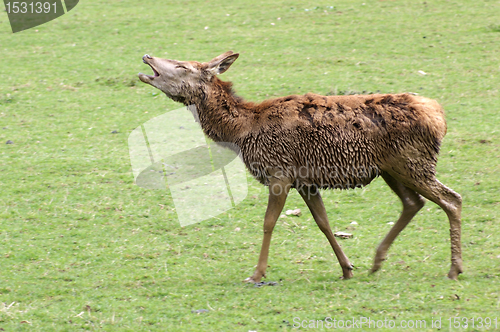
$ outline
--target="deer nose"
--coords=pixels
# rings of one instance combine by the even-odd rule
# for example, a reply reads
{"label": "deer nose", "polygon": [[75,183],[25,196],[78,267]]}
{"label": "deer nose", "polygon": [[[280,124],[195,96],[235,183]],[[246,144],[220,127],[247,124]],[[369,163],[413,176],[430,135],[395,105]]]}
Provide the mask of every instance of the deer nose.
{"label": "deer nose", "polygon": [[144,63],[145,62],[146,64],[146,59],[145,61],[146,57],[148,59],[152,59],[152,57],[150,55],[146,54],[142,57]]}

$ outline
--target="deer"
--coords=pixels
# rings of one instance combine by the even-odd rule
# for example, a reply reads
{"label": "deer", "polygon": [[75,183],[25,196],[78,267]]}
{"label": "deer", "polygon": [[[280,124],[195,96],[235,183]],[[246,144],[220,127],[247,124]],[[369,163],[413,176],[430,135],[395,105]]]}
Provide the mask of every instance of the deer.
{"label": "deer", "polygon": [[188,106],[195,106],[203,132],[215,142],[229,142],[239,147],[241,159],[252,176],[269,189],[268,202],[264,217],[262,246],[254,273],[244,282],[259,283],[266,274],[272,233],[291,189],[297,190],[309,209],[316,223],[330,244],[342,269],[342,280],[353,277],[353,266],[334,237],[321,195],[319,190],[336,189],[345,190],[367,186],[375,177],[381,177],[402,202],[402,213],[377,248],[370,273],[378,271],[386,257],[389,248],[395,239],[424,205],[427,198],[444,210],[449,220],[451,245],[451,266],[447,276],[455,280],[463,272],[461,246],[461,216],[462,200],[460,195],[436,179],[436,165],[441,144],[447,130],[444,111],[437,101],[410,93],[325,96],[311,93],[269,99],[258,103],[246,101],[234,93],[231,82],[222,81],[217,76],[226,72],[240,55],[229,50],[207,62],[171,60],[144,55],[142,59],[153,70],[153,75],[138,74],[140,80],[162,91],[168,98]]}

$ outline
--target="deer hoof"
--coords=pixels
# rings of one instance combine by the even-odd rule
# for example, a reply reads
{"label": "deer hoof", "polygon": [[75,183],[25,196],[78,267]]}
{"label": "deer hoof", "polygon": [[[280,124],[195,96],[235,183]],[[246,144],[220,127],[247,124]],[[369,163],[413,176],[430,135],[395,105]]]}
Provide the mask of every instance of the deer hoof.
{"label": "deer hoof", "polygon": [[374,262],[374,263],[370,271],[371,273],[375,273],[376,272],[381,268],[383,260],[378,261]]}
{"label": "deer hoof", "polygon": [[452,263],[452,265],[448,274],[448,278],[453,280],[457,280],[459,274],[463,272],[463,269],[461,261],[453,265]]}
{"label": "deer hoof", "polygon": [[247,283],[251,283],[255,284],[260,282],[260,277],[257,281],[256,279],[258,278],[254,278],[252,275],[252,277],[246,278],[243,282]]}
{"label": "deer hoof", "polygon": [[342,275],[341,279],[345,280],[349,279],[353,277],[352,267],[352,265],[350,269],[343,269],[343,277]]}

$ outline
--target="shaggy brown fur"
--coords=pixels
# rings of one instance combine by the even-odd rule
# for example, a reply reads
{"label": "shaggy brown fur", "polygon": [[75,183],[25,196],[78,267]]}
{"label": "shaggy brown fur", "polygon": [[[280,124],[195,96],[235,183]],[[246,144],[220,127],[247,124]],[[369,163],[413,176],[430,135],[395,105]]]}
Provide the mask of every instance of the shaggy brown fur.
{"label": "shaggy brown fur", "polygon": [[372,271],[379,269],[389,247],[395,238],[424,204],[423,196],[440,205],[449,216],[452,252],[452,264],[448,277],[455,279],[462,270],[460,235],[461,197],[435,179],[435,169],[440,146],[447,129],[443,111],[436,101],[408,94],[386,94],[343,96],[324,96],[310,93],[267,100],[261,103],[247,102],[233,94],[231,83],[219,80],[216,75],[225,72],[239,55],[227,52],[207,63],[175,61],[144,56],[143,60],[153,68],[155,76],[139,75],[141,80],[158,88],[177,101],[196,106],[202,130],[215,142],[231,142],[239,147],[244,162],[251,173],[258,181],[270,188],[269,202],[264,224],[264,238],[259,262],[253,276],[245,281],[259,282],[265,273],[272,230],[281,211],[290,188],[296,188],[310,209],[320,229],[324,232],[339,260],[345,279],[352,276],[352,266],[333,236],[318,188],[348,189],[367,185],[379,174],[403,202],[403,211],[398,221],[378,247]]}

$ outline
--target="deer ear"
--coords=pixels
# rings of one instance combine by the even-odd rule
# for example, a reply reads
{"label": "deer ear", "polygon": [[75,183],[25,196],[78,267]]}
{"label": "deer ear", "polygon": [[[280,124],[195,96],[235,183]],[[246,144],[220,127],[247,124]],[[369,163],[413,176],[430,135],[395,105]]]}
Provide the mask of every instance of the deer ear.
{"label": "deer ear", "polygon": [[216,75],[224,73],[232,64],[239,56],[239,54],[238,53],[234,53],[231,51],[229,51],[211,60],[207,65],[207,69],[212,75]]}

